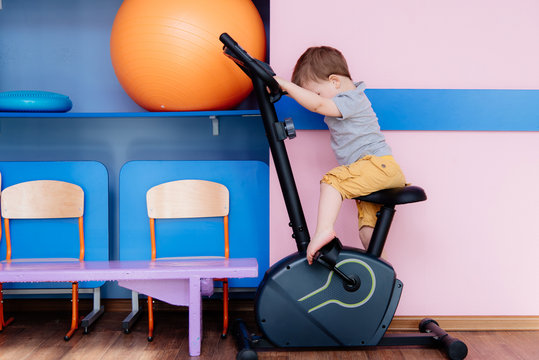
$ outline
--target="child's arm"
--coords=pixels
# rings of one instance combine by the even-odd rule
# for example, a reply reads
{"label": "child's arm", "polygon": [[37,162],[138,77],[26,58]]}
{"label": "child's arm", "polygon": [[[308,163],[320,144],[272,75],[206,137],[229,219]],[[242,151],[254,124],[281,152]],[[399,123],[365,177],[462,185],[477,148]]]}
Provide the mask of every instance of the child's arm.
{"label": "child's arm", "polygon": [[340,117],[342,116],[334,101],[331,99],[325,98],[313,92],[284,79],[275,76],[276,81],[278,82],[281,88],[285,91],[302,106],[311,111],[327,116],[336,117]]}

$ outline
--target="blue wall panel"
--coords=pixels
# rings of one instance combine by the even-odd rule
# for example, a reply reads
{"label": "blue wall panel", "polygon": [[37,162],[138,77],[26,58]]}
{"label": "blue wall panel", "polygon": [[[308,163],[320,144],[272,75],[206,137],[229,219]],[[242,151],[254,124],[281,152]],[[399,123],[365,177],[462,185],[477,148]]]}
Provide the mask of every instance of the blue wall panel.
{"label": "blue wall panel", "polygon": [[[108,174],[106,168],[101,163],[93,161],[23,162],[8,162],[0,162],[0,172],[2,176],[2,189],[21,182],[36,180],[56,180],[70,182],[81,186],[85,195],[84,222],[85,244],[85,260],[109,260],[109,236],[108,225],[109,221],[108,200]],[[12,241],[12,258],[39,258],[62,257],[79,258],[79,242],[78,223],[77,219],[44,219],[42,220],[10,220],[10,225]],[[5,288],[52,287],[58,287],[58,284],[49,284],[5,284]],[[5,232],[3,232],[0,247],[0,259],[4,260],[6,256]],[[105,282],[81,283],[81,287],[93,287],[100,286]],[[71,288],[70,283],[61,286]]]}
{"label": "blue wall panel", "polygon": [[[108,171],[109,181],[109,250],[111,259],[119,259],[119,179],[121,167],[127,162],[137,160],[256,160],[268,163],[268,147],[260,117],[225,116],[220,118],[219,136],[212,136],[212,122],[206,117],[177,117],[70,118],[8,118],[0,119],[0,161],[69,161],[94,160],[103,163]],[[119,288],[113,283],[107,283],[102,293],[104,297],[130,297],[129,293]]]}
{"label": "blue wall panel", "polygon": [[[230,256],[235,258],[242,257],[256,257],[259,265],[259,279],[230,279],[230,286],[256,287],[269,265],[269,169],[267,164],[257,161],[132,161],[123,166],[120,176],[120,260],[129,260],[150,259],[151,252],[149,222],[146,205],[146,193],[151,187],[166,182],[184,179],[200,179],[218,182],[227,186],[230,196],[229,228],[230,236]],[[206,218],[202,219],[178,219],[156,220],[157,257],[186,256],[224,256],[223,227],[222,218]]]}

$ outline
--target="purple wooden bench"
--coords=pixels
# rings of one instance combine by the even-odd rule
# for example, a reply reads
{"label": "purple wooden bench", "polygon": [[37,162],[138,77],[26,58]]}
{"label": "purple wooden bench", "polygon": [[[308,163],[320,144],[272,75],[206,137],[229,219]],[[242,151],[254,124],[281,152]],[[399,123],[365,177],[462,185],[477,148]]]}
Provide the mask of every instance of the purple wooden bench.
{"label": "purple wooden bench", "polygon": [[189,352],[192,357],[200,355],[202,333],[201,294],[201,279],[210,278],[235,278],[258,277],[258,267],[256,259],[251,258],[235,259],[230,259],[204,259],[141,261],[133,261],[37,262],[6,262],[0,263],[0,282],[54,282],[87,281],[117,281],[120,286],[124,287],[175,305],[189,306]]}

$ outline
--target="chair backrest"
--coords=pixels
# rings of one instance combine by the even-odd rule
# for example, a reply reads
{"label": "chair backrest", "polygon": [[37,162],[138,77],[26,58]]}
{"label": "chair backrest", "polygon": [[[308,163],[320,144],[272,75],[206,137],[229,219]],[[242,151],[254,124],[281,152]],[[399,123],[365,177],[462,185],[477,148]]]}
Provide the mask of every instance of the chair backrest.
{"label": "chair backrest", "polygon": [[214,182],[203,180],[178,180],[157,185],[148,190],[147,195],[147,203],[148,217],[156,219],[173,218],[219,217],[228,215],[229,209],[229,194],[228,189],[224,185]]}
{"label": "chair backrest", "polygon": [[7,252],[6,259],[11,260],[11,240],[9,228],[9,219],[48,219],[71,218],[78,218],[79,228],[79,241],[80,245],[79,260],[84,260],[84,240],[83,225],[84,203],[84,192],[80,186],[67,182],[51,180],[38,180],[16,184],[7,188],[2,191],[1,202],[1,213],[4,218],[6,237]]}
{"label": "chair backrest", "polygon": [[150,225],[152,248],[152,259],[156,259],[155,232],[155,219],[172,219],[189,218],[212,217],[223,217],[224,229],[225,253],[225,257],[229,258],[228,229],[229,199],[229,192],[226,186],[222,184],[210,181],[202,180],[178,180],[157,185],[148,190],[147,195],[147,209],[150,220]]}

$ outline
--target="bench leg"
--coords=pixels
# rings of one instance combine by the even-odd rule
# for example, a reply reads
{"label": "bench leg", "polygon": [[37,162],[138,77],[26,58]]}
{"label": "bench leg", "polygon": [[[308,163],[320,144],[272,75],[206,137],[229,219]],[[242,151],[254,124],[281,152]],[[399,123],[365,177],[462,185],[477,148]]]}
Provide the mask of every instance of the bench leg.
{"label": "bench leg", "polygon": [[88,329],[104,312],[104,306],[102,306],[100,301],[101,297],[100,287],[92,289],[93,297],[93,310],[87,315],[82,319],[81,326],[84,330],[83,333],[86,334],[90,331]]}
{"label": "bench leg", "polygon": [[200,277],[191,277],[189,280],[189,350],[190,356],[199,356],[201,351],[202,325],[202,310],[201,303],[202,301],[200,289]]}
{"label": "bench leg", "polygon": [[132,310],[130,314],[122,321],[122,328],[123,332],[127,334],[130,333],[131,329],[134,324],[138,319],[139,318],[141,313],[139,307],[139,293],[135,291],[132,290]]}

